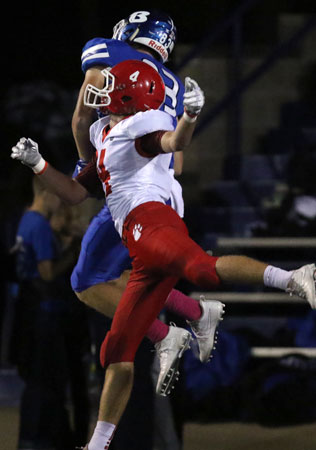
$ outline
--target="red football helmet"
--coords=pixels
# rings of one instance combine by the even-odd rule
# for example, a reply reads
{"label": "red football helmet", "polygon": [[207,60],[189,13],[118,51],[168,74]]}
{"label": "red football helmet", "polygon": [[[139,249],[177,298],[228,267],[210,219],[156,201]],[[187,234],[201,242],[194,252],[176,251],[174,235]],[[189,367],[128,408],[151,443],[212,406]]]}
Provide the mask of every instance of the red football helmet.
{"label": "red football helmet", "polygon": [[99,89],[89,84],[86,88],[84,99],[85,105],[96,108],[100,108],[101,112],[108,112],[121,115],[126,115],[133,114],[140,111],[145,111],[151,109],[158,109],[164,101],[165,95],[165,86],[163,81],[157,70],[147,63],[137,60],[126,60],[116,65],[112,68],[102,70],[105,80],[105,84],[103,89]]}

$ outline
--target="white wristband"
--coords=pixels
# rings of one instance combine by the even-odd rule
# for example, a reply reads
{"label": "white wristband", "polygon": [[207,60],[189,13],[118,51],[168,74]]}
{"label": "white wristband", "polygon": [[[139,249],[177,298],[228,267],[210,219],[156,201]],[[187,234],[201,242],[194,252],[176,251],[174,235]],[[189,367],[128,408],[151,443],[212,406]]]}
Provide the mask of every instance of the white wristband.
{"label": "white wristband", "polygon": [[189,123],[194,123],[197,119],[197,115],[193,116],[190,116],[185,110],[182,117],[185,118],[183,119]]}
{"label": "white wristband", "polygon": [[46,170],[48,164],[45,160],[45,159],[41,157],[40,161],[33,167],[32,168],[33,172],[38,175],[42,173]]}

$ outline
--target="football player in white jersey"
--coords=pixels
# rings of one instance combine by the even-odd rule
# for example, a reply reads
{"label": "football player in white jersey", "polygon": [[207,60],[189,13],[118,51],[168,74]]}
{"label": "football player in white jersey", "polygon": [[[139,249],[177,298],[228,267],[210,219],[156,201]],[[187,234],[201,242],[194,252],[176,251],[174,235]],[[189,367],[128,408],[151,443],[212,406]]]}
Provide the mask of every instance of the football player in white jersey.
{"label": "football player in white jersey", "polygon": [[[173,126],[176,126],[177,120],[183,113],[183,97],[184,87],[181,79],[163,64],[167,61],[174,47],[176,39],[176,28],[171,18],[164,13],[156,11],[136,11],[129,15],[127,19],[121,20],[114,28],[113,39],[107,39],[98,37],[90,40],[84,46],[81,59],[85,78],[81,88],[72,121],[72,128],[80,158],[74,175],[82,170],[94,154],[95,150],[90,141],[89,134],[89,127],[97,118],[96,111],[83,103],[85,88],[89,84],[101,89],[104,84],[104,77],[101,72],[103,68],[115,66],[119,62],[132,59],[146,62],[160,74],[165,84],[165,98],[160,108],[171,116]],[[112,317],[126,285],[131,267],[131,260],[127,250],[121,242],[121,238],[115,229],[108,207],[106,203],[97,216],[93,218],[83,238],[80,255],[71,277],[72,287],[79,299],[107,316]],[[201,361],[205,362],[210,358],[212,349],[216,339],[215,335],[217,326],[223,314],[223,304],[217,301],[205,302],[202,298],[199,303],[175,289],[168,296],[165,308],[170,311],[193,323],[193,331],[197,333]],[[160,372],[156,389],[157,393],[165,395],[169,392],[176,377],[179,360],[184,350],[188,348],[191,336],[188,330],[176,327],[171,327],[157,319],[148,330],[147,336],[154,344],[160,360]],[[183,218],[184,210],[181,187],[174,177],[170,198],[166,198]],[[175,157],[170,159],[170,173],[180,174],[182,170],[182,152],[178,152]]]}
{"label": "football player in white jersey", "polygon": [[[290,294],[298,295],[307,300],[312,308],[316,309],[315,274],[315,264],[310,264],[292,271],[287,271],[242,255],[210,256],[191,240],[183,220],[165,201],[170,193],[171,183],[168,183],[170,153],[186,148],[191,141],[197,117],[204,104],[204,95],[195,81],[187,78],[184,99],[185,112],[174,131],[169,114],[155,109],[164,99],[163,83],[147,64],[137,61],[125,61],[110,70],[103,70],[106,81],[104,88],[87,87],[86,104],[95,107],[105,107],[110,113],[109,117],[103,118],[91,127],[91,140],[97,151],[97,162],[86,168],[86,172],[101,180],[109,207],[117,228],[133,259],[133,268],[126,288],[115,313],[111,328],[105,339],[100,352],[101,362],[106,369],[105,382],[101,397],[98,421],[96,428],[86,450],[100,450],[109,447],[112,437],[128,401],[133,381],[133,362],[135,353],[148,328],[163,306],[165,298],[179,278],[184,278],[205,289],[211,289],[224,282],[259,284],[284,290]],[[37,144],[30,139],[22,138],[12,149],[11,157],[32,168],[41,178],[46,185],[65,200],[73,204],[87,198],[91,181],[73,180],[50,166],[39,153]]]}

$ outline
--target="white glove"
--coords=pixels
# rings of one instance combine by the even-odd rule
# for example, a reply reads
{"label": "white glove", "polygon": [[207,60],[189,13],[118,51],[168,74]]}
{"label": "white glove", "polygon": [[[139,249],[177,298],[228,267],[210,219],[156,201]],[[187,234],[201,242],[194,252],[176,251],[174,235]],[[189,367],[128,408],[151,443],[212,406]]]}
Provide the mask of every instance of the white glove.
{"label": "white glove", "polygon": [[38,174],[46,167],[47,163],[42,157],[38,150],[38,144],[30,138],[21,138],[16,145],[12,149],[11,158],[18,160],[23,164],[33,169],[34,172]]}
{"label": "white glove", "polygon": [[196,120],[196,116],[200,113],[203,106],[204,106],[205,100],[204,93],[198,85],[196,81],[186,76],[185,81],[185,90],[183,103],[185,111],[190,118],[194,121]]}

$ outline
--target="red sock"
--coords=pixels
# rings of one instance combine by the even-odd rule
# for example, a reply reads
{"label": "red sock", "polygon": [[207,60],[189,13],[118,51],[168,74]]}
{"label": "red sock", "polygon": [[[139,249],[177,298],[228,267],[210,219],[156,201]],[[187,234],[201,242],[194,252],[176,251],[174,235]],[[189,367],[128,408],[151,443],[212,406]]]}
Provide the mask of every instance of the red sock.
{"label": "red sock", "polygon": [[160,341],[165,338],[169,331],[169,326],[157,319],[152,323],[152,324],[148,330],[147,334],[146,335],[150,340],[153,344],[154,344]]}
{"label": "red sock", "polygon": [[174,288],[170,293],[164,306],[170,311],[186,319],[187,320],[192,321],[196,320],[200,318],[202,313],[201,308],[199,302],[185,295],[179,291]]}

